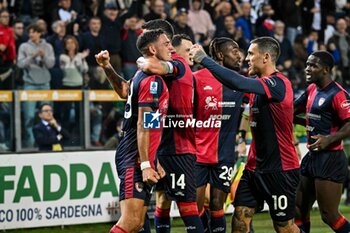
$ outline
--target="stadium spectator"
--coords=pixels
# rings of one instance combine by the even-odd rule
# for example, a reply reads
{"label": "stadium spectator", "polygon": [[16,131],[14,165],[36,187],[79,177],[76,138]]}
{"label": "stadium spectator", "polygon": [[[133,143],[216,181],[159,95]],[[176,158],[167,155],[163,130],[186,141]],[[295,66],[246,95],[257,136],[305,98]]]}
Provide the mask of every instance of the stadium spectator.
{"label": "stadium spectator", "polygon": [[164,20],[168,18],[168,16],[165,11],[165,4],[163,0],[152,0],[150,6],[150,12],[144,16],[144,19],[146,22],[151,20],[158,19],[164,19]]}
{"label": "stadium spectator", "polygon": [[313,30],[313,28],[308,35],[307,40],[306,48],[308,55],[309,55],[315,51],[319,49],[319,34],[317,30]]}
{"label": "stadium spectator", "polygon": [[323,42],[324,42],[324,31],[326,27],[326,16],[329,15],[334,15],[335,13],[335,1],[333,0],[310,0],[308,1],[302,1],[301,7],[302,11],[302,21],[303,33],[307,35],[312,31],[317,31],[318,35],[318,39]]}
{"label": "stadium spectator", "polygon": [[333,36],[328,40],[328,47],[332,46],[332,52],[336,49],[340,50],[341,59],[339,60],[338,67],[342,74],[343,79],[344,83],[348,86],[350,85],[350,37],[348,33],[347,32],[347,22],[343,19],[341,18],[337,20],[336,25],[336,31],[335,31]]}
{"label": "stadium spectator", "polygon": [[195,37],[191,27],[188,26],[188,10],[185,8],[179,8],[181,9],[177,10],[177,14],[176,14],[173,26],[174,28],[174,33],[177,34],[184,34],[188,35],[191,39],[194,44],[195,40]]}
{"label": "stadium spectator", "polygon": [[118,14],[117,4],[109,3],[105,6],[104,14],[102,18],[102,25],[100,33],[103,37],[102,36],[104,48],[108,50],[110,54],[111,63],[115,70],[121,75],[122,67],[121,55],[122,45],[122,39],[121,32],[126,19],[130,18],[137,13],[138,1],[134,0],[128,11],[123,14],[119,15]]}
{"label": "stadium spectator", "polygon": [[270,4],[269,4],[266,3],[261,6],[262,15],[257,18],[255,25],[255,34],[257,37],[266,36],[270,36],[272,37],[274,33],[274,28],[275,22],[272,17],[273,17],[275,13]]}
{"label": "stadium spectator", "polygon": [[115,134],[107,140],[105,144],[104,145],[104,149],[110,149],[115,150],[118,146],[123,137],[122,124],[122,119],[120,119],[116,121]]}
{"label": "stadium spectator", "polygon": [[16,58],[16,53],[15,40],[13,30],[9,25],[10,13],[6,10],[2,10],[0,13],[0,89],[5,90],[10,90],[14,89],[13,80],[11,76],[12,72],[12,66],[14,65]]}
{"label": "stadium spectator", "polygon": [[293,65],[294,57],[294,53],[292,45],[289,40],[285,35],[285,25],[282,21],[278,20],[275,22],[274,29],[274,35],[273,37],[279,42],[281,51],[280,54],[279,59],[278,59],[276,64],[279,71],[283,73],[285,76],[289,78],[292,83],[293,89],[293,90],[297,89],[298,85],[300,81],[298,76],[296,72],[297,72]]}
{"label": "stadium spectator", "polygon": [[191,28],[194,34],[195,38],[195,42],[203,45],[204,46],[208,46],[214,35],[215,31],[215,26],[212,21],[209,14],[206,10],[203,9],[204,4],[203,1],[199,0],[192,0],[191,8],[190,9],[188,15],[188,24]]}
{"label": "stadium spectator", "polygon": [[96,54],[101,50],[106,48],[104,44],[103,37],[104,36],[110,36],[108,35],[102,35],[100,31],[101,27],[101,19],[98,17],[92,17],[89,21],[89,31],[86,32],[80,35],[80,51],[89,50],[90,52],[86,59],[87,62],[89,67],[89,71],[88,73],[90,78],[93,78],[94,70],[96,69],[97,65],[94,55],[95,54]]}
{"label": "stadium spectator", "polygon": [[335,31],[336,31],[335,26],[335,17],[332,15],[327,15],[326,20],[326,24],[327,22],[326,26],[324,34],[325,34],[324,43],[325,44],[327,44],[329,39],[333,36]]}
{"label": "stadium spectator", "polygon": [[37,19],[42,18],[44,17],[45,13],[45,4],[46,4],[44,0],[15,0],[13,6],[13,3],[10,3],[10,8],[15,15],[19,17],[17,18],[23,21],[21,22],[24,22],[24,25],[27,26],[30,24],[35,23]]}
{"label": "stadium spectator", "polygon": [[53,10],[52,15],[52,20],[54,21],[58,21],[56,20],[63,21],[67,26],[67,24],[75,21],[77,17],[77,12],[75,12],[72,8],[72,0],[59,0],[58,5],[58,7]]}
{"label": "stadium spectator", "polygon": [[[296,38],[294,43],[293,46],[295,57],[293,63],[293,65],[297,71],[298,74],[303,74],[305,67],[305,61],[307,60],[308,54],[306,48],[307,42],[307,38],[303,34],[299,34]],[[299,86],[299,88],[302,88],[306,86],[304,86]]]}
{"label": "stadium spectator", "polygon": [[251,20],[251,4],[248,2],[244,2],[242,3],[241,4],[242,14],[241,16],[237,18],[235,26],[237,28],[241,28],[241,29],[243,33],[243,37],[246,41],[249,45],[249,43],[253,38],[254,37],[253,32],[253,26]]}
{"label": "stadium spectator", "polygon": [[293,44],[297,35],[302,33],[302,29],[301,24],[302,21],[301,16],[301,6],[302,0],[285,0],[281,1],[275,0],[277,1],[271,1],[272,6],[275,12],[275,14],[276,18],[281,20],[285,23],[286,30],[285,34],[289,41]]}
{"label": "stadium spectator", "polygon": [[16,55],[18,52],[18,50],[21,44],[28,41],[28,35],[25,33],[24,26],[23,22],[20,20],[16,20],[13,25],[12,27],[14,32],[15,41],[16,49]]}
{"label": "stadium spectator", "polygon": [[126,80],[130,80],[134,75],[136,72],[138,68],[137,67],[136,61],[141,55],[136,46],[136,42],[138,37],[142,33],[141,24],[144,20],[140,20],[137,16],[133,16],[125,21],[124,26],[124,27],[121,32],[122,38],[122,48],[121,52],[123,64],[123,68],[122,69],[124,77]]}
{"label": "stadium spectator", "polygon": [[223,1],[219,3],[218,3],[215,8],[215,20],[213,20],[213,21],[215,25],[216,31],[220,31],[224,30],[225,26],[224,22],[225,18],[227,15],[231,15],[232,11],[232,7],[229,1]]}
{"label": "stadium spectator", "polygon": [[215,37],[226,37],[232,39],[237,42],[240,48],[244,50],[245,50],[248,48],[248,44],[245,39],[244,40],[243,33],[241,27],[237,28],[235,26],[235,21],[233,16],[232,15],[229,15],[225,16],[225,22],[224,20],[225,26],[225,27],[223,31],[216,30]]}
{"label": "stadium spectator", "polygon": [[42,38],[45,38],[46,39],[49,35],[48,31],[47,22],[43,19],[38,19],[35,23],[41,27],[42,31]]}
{"label": "stadium spectator", "polygon": [[[85,50],[80,53],[79,50],[79,45],[77,39],[73,36],[69,35],[64,38],[64,52],[60,56],[60,67],[63,73],[63,76],[61,89],[71,90],[69,89],[82,90],[83,88],[83,76],[87,73],[88,69],[87,63],[85,59],[89,54],[89,50]],[[65,129],[69,130],[73,140],[78,141],[80,140],[75,137],[80,138],[80,124],[76,123],[80,121],[82,115],[80,113],[80,102],[73,102],[66,101],[59,103],[59,112],[60,116],[59,118],[62,124]]]}
{"label": "stadium spectator", "polygon": [[[50,84],[51,76],[48,70],[53,67],[55,61],[54,52],[52,46],[43,39],[41,39],[42,31],[40,27],[35,24],[33,24],[28,27],[29,34],[29,38],[28,42],[22,44],[19,48],[17,62],[18,67],[24,69],[24,73],[23,77],[24,83],[23,90],[50,90]],[[29,147],[33,147],[34,139],[32,131],[34,117],[36,108],[35,109],[36,103],[34,102],[24,102],[23,105],[23,113],[24,127],[25,135],[24,146]]]}
{"label": "stadium spectator", "polygon": [[64,41],[64,50],[60,57],[60,66],[63,71],[63,81],[62,79],[63,84],[62,89],[82,89],[83,83],[83,75],[88,71],[88,67],[87,63],[85,59],[89,54],[89,50],[85,50],[80,53],[79,50],[79,45],[77,39],[73,36],[70,35],[65,37]]}
{"label": "stadium spectator", "polygon": [[[129,83],[117,74],[109,62],[108,51],[103,51],[95,57],[108,75],[108,79],[112,81],[111,83],[120,96],[124,98],[128,95],[128,103],[125,110],[123,130],[125,131],[125,135],[118,147],[116,154],[116,162],[119,178],[121,179],[120,186],[120,203],[122,211],[121,216],[117,223],[110,231],[111,233],[122,232],[138,232],[143,226],[150,199],[151,189],[151,185],[158,182],[160,176],[154,167],[154,163],[155,155],[161,139],[161,131],[156,131],[144,128],[143,124],[145,120],[143,116],[145,112],[151,112],[156,111],[164,116],[167,111],[168,101],[169,95],[167,87],[164,81],[160,76],[154,75],[149,76],[143,72],[137,72],[130,85],[133,90],[128,92]],[[171,45],[169,40],[162,30],[151,30],[142,34],[137,43],[138,48],[146,58],[162,59],[168,62],[171,58],[170,53]],[[152,89],[153,83],[156,83],[157,88]],[[128,180],[131,174],[132,181]]]}
{"label": "stadium spectator", "polygon": [[[296,204],[297,215],[296,222],[304,232],[310,233],[310,211],[316,199],[322,219],[334,232],[350,232],[350,223],[338,210],[342,193],[343,183],[347,175],[347,159],[343,149],[342,140],[350,136],[350,115],[348,103],[350,99],[349,95],[340,85],[333,81],[331,77],[334,64],[334,60],[331,54],[326,51],[316,51],[309,56],[307,60],[305,69],[306,81],[309,84],[307,90],[295,101],[294,122],[303,125],[307,127],[307,138],[308,152],[304,157],[301,164],[301,180],[298,189]],[[306,117],[299,117],[298,114],[305,114]]]}
{"label": "stadium spectator", "polygon": [[350,1],[348,0],[338,0],[336,1],[335,2],[335,15],[336,19],[342,18],[349,14],[350,8]]}
{"label": "stadium spectator", "polygon": [[284,66],[278,68],[282,70],[285,68],[290,68],[294,59],[294,53],[292,45],[288,38],[285,35],[285,25],[281,20],[280,22],[279,20],[275,22],[274,29],[274,33],[273,37],[279,42],[281,50],[281,53],[278,60],[277,61],[277,66]]}
{"label": "stadium spectator", "polygon": [[62,71],[60,67],[60,55],[63,53],[64,49],[64,44],[63,40],[66,35],[66,27],[65,22],[57,20],[59,21],[54,21],[52,25],[53,34],[49,36],[46,38],[47,42],[51,44],[54,50],[55,60],[55,66],[50,69],[51,77],[51,89],[61,89],[62,85],[62,81],[63,75]]}
{"label": "stadium spectator", "polygon": [[63,151],[62,141],[69,138],[69,134],[64,128],[60,126],[56,120],[53,115],[53,109],[51,105],[47,103],[43,103],[39,108],[39,114],[40,122],[32,128],[36,144],[39,148],[39,151]]}
{"label": "stadium spectator", "polygon": [[251,93],[250,97],[251,109],[250,124],[253,137],[245,169],[237,190],[234,202],[234,208],[232,232],[249,232],[250,224],[256,208],[260,208],[265,200],[269,206],[270,215],[276,232],[283,232],[300,233],[299,228],[294,224],[296,189],[299,179],[299,163],[293,142],[293,93],[292,86],[289,80],[276,70],[276,63],[280,52],[279,43],[271,37],[261,37],[251,41],[246,60],[249,64],[248,71],[250,76],[257,75],[258,79],[246,78],[233,71],[220,66],[207,56],[202,48],[197,45],[193,48],[194,61],[199,62],[211,72],[217,79],[228,87],[236,90]]}
{"label": "stadium spectator", "polygon": [[4,102],[0,102],[0,152],[8,152],[12,146],[13,144],[12,138],[10,133],[11,129],[11,127],[9,127],[11,124],[11,117],[10,113],[11,111],[11,107],[9,103]]}
{"label": "stadium spectator", "polygon": [[[91,136],[91,145],[99,147],[103,145],[101,141],[105,138],[106,135],[101,135],[103,130],[102,129],[102,125],[105,119],[110,115],[113,110],[114,104],[113,102],[103,102],[95,101],[90,103],[90,123],[91,127],[90,131],[91,133],[90,138]],[[108,90],[112,87],[109,82],[105,73],[101,67],[97,67],[94,71],[93,77],[89,81],[88,85],[90,89],[95,90]]]}
{"label": "stadium spectator", "polygon": [[[28,41],[28,36],[26,32],[25,34],[24,26],[23,22],[20,20],[16,20],[13,25],[13,28],[15,40],[16,50],[16,54],[18,54],[18,50],[20,46],[20,45]],[[23,86],[23,69],[19,68],[16,64],[16,66],[14,66],[14,71],[13,75],[14,83],[14,89],[21,89]]]}

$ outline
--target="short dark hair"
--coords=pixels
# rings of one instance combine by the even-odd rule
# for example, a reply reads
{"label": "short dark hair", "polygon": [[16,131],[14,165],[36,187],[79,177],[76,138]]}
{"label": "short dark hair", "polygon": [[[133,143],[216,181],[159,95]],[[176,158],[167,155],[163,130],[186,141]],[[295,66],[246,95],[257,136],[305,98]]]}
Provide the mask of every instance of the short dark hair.
{"label": "short dark hair", "polygon": [[210,42],[209,49],[209,54],[214,60],[218,60],[218,56],[216,55],[220,52],[223,52],[228,46],[232,44],[235,47],[239,48],[239,45],[233,40],[229,38],[225,37],[218,37],[220,38],[215,38]]}
{"label": "short dark hair", "polygon": [[191,38],[188,35],[184,34],[177,34],[173,37],[172,41],[172,45],[173,47],[177,47],[181,45],[182,41],[183,40],[187,40],[191,42],[192,42]]}
{"label": "short dark hair", "polygon": [[329,67],[330,71],[333,67],[335,62],[334,63],[334,58],[332,54],[327,51],[316,51],[311,54],[312,55],[319,58],[320,60],[321,65],[328,67]]}
{"label": "short dark hair", "polygon": [[161,19],[154,19],[156,20],[151,20],[142,25],[142,29],[153,30],[160,29],[164,31],[164,32],[170,40],[172,39],[174,35],[174,31],[173,27],[168,21]]}
{"label": "short dark hair", "polygon": [[42,109],[46,106],[50,106],[51,108],[52,109],[53,109],[52,105],[46,102],[47,103],[44,103],[40,104],[39,108],[39,112],[42,112]]}
{"label": "short dark hair", "polygon": [[275,39],[271,37],[258,37],[260,38],[253,39],[251,42],[251,44],[256,44],[258,45],[258,49],[260,53],[269,53],[273,62],[276,62],[278,59],[280,55],[280,47],[279,42]]}
{"label": "short dark hair", "polygon": [[29,25],[27,29],[29,33],[30,30],[33,30],[35,32],[41,33],[42,35],[43,31],[43,30],[39,25],[35,24],[30,24],[32,25]]}
{"label": "short dark hair", "polygon": [[163,30],[159,29],[157,30],[153,30],[147,31],[141,34],[138,38],[136,44],[139,51],[144,55],[146,55],[148,51],[148,48],[149,44],[154,42],[157,41],[160,35],[165,34]]}

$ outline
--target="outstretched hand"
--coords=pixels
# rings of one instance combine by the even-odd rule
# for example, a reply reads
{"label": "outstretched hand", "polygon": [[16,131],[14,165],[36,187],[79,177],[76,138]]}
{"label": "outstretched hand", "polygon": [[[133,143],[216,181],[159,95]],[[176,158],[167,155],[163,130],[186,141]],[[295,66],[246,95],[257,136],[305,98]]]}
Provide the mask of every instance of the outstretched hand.
{"label": "outstretched hand", "polygon": [[196,44],[191,47],[191,51],[193,55],[193,59],[196,63],[200,63],[207,55],[202,47],[203,46],[201,46],[197,44]]}
{"label": "outstretched hand", "polygon": [[110,63],[110,59],[109,52],[106,50],[104,50],[95,55],[96,63],[97,61],[98,65],[104,68],[108,66]]}

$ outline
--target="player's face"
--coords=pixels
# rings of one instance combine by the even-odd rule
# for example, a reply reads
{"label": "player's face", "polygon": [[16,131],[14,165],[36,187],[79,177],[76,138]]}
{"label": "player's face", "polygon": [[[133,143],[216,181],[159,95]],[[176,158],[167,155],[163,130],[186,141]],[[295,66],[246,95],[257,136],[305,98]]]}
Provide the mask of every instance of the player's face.
{"label": "player's face", "polygon": [[166,35],[165,34],[161,34],[155,44],[156,53],[155,54],[157,58],[161,60],[168,61],[172,60],[171,55],[171,51],[173,50],[173,46],[171,45],[170,41]]}
{"label": "player's face", "polygon": [[191,41],[186,40],[182,40],[180,46],[176,47],[176,51],[177,55],[178,55],[184,58],[189,66],[192,66],[194,64],[193,59],[193,55],[191,51],[191,46],[192,48],[193,44]]}
{"label": "player's face", "polygon": [[228,68],[234,70],[239,70],[241,65],[241,56],[240,51],[238,47],[231,44],[232,45],[227,46],[225,50],[224,52],[223,50],[223,65]]}
{"label": "player's face", "polygon": [[305,71],[306,77],[306,82],[307,84],[316,83],[324,76],[324,67],[320,64],[320,60],[318,57],[311,55],[307,59]]}
{"label": "player's face", "polygon": [[246,59],[245,59],[248,63],[248,74],[251,76],[255,75],[260,76],[261,72],[261,68],[263,65],[263,54],[260,53],[257,44],[254,43],[250,45]]}

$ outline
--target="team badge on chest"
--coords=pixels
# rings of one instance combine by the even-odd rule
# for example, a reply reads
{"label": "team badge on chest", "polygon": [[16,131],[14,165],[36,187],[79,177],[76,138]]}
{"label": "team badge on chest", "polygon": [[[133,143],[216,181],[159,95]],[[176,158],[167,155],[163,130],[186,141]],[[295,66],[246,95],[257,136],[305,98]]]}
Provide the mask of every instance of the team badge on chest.
{"label": "team badge on chest", "polygon": [[321,97],[323,98],[320,98],[318,102],[318,106],[320,106],[325,102],[325,98]]}

